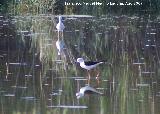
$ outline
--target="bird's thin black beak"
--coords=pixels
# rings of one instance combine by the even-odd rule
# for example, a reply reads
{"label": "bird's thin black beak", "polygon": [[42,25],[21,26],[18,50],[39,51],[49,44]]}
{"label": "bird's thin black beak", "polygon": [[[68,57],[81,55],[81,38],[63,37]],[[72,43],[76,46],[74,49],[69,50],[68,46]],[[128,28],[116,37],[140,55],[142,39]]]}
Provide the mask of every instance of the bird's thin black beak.
{"label": "bird's thin black beak", "polygon": [[80,62],[74,61],[74,62],[77,66],[79,63]]}

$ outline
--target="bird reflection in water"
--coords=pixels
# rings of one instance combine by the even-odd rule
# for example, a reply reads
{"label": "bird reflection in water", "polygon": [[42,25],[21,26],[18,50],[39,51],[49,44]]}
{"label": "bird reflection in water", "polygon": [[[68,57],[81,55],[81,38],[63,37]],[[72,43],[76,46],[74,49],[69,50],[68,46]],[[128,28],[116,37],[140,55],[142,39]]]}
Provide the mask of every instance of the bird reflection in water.
{"label": "bird reflection in water", "polygon": [[80,91],[76,93],[77,100],[78,99],[84,97],[86,95],[102,95],[104,94],[98,91],[94,88],[90,86],[87,85],[87,86],[80,88]]}

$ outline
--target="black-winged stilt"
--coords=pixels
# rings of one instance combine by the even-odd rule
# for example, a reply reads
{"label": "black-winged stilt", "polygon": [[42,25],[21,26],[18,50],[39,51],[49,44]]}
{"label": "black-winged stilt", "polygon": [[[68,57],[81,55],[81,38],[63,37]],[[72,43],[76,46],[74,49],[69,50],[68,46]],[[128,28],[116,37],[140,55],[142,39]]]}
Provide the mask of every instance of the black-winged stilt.
{"label": "black-winged stilt", "polygon": [[65,27],[62,21],[62,16],[59,16],[59,21],[57,25],[56,26],[56,27],[58,31],[58,39],[59,37],[60,32],[62,32],[62,38],[63,36],[63,31]]}
{"label": "black-winged stilt", "polygon": [[[98,61],[100,62],[96,61],[84,61],[84,59],[83,58],[79,58],[78,57],[77,62],[80,63],[80,66],[88,71],[89,78],[90,80],[90,75],[89,71],[92,69],[93,69],[100,64],[104,63],[106,61]],[[98,72],[96,79],[97,77],[98,79],[99,74]]]}

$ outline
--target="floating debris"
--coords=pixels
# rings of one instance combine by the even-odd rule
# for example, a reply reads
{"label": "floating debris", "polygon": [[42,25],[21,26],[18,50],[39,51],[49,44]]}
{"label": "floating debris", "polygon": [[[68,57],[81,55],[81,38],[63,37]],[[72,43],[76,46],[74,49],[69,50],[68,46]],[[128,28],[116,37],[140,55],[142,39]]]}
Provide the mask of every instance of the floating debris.
{"label": "floating debris", "polygon": [[23,33],[28,33],[30,31],[17,31]]}
{"label": "floating debris", "polygon": [[9,65],[20,65],[24,66],[28,64],[26,63],[9,63]]}
{"label": "floating debris", "polygon": [[33,33],[36,35],[47,35],[48,33],[41,32],[39,33]]}
{"label": "floating debris", "polygon": [[10,86],[13,88],[23,89],[27,89],[27,87],[25,86]]}
{"label": "floating debris", "polygon": [[138,87],[148,87],[150,85],[148,84],[137,84]]}
{"label": "floating debris", "polygon": [[102,35],[102,33],[97,33],[97,35]]}
{"label": "floating debris", "polygon": [[7,26],[10,25],[6,23],[4,24],[3,25],[3,26]]}
{"label": "floating debris", "polygon": [[103,80],[101,81],[107,82],[109,80]]}
{"label": "floating debris", "polygon": [[145,65],[145,63],[141,62],[135,62],[132,64],[137,65]]}
{"label": "floating debris", "polygon": [[123,42],[125,40],[119,40],[119,42]]}
{"label": "floating debris", "polygon": [[37,64],[36,63],[35,67],[39,67],[41,65]]}
{"label": "floating debris", "polygon": [[144,74],[154,74],[156,72],[145,71],[140,73]]}
{"label": "floating debris", "polygon": [[31,34],[23,35],[26,36],[34,36],[36,34],[33,33]]}
{"label": "floating debris", "polygon": [[52,42],[52,39],[47,38],[43,40],[46,40],[44,41]]}
{"label": "floating debris", "polygon": [[[67,30],[64,32],[69,33],[73,33],[73,31],[67,31]],[[57,31],[57,30],[56,29],[56,31]]]}
{"label": "floating debris", "polygon": [[48,71],[56,71],[56,69],[50,68],[52,69],[48,69]]}
{"label": "floating debris", "polygon": [[77,20],[77,18],[71,17],[69,18],[66,19],[68,20]]}
{"label": "floating debris", "polygon": [[151,46],[147,44],[148,45],[144,45],[147,47]]}
{"label": "floating debris", "polygon": [[50,99],[49,97],[48,101],[52,101],[51,97]]}
{"label": "floating debris", "polygon": [[108,88],[95,88],[98,90],[108,90]]}
{"label": "floating debris", "polygon": [[3,23],[9,23],[9,20],[4,20]]}
{"label": "floating debris", "polygon": [[21,97],[21,99],[28,100],[36,100],[35,97],[29,96],[25,97]]}
{"label": "floating debris", "polygon": [[133,16],[128,18],[132,19],[139,19],[139,17],[135,16]]}
{"label": "floating debris", "polygon": [[77,109],[85,109],[89,107],[85,106],[70,106],[62,105],[59,105],[55,106],[48,106],[48,108],[64,108]]}
{"label": "floating debris", "polygon": [[81,30],[77,30],[76,28],[75,32],[79,32]]}
{"label": "floating debris", "polygon": [[14,94],[6,94],[3,96],[8,97],[14,97],[16,95]]}
{"label": "floating debris", "polygon": [[32,75],[25,75],[25,77],[32,77]]}
{"label": "floating debris", "polygon": [[84,78],[82,79],[76,79],[74,80],[81,81],[85,81],[89,79]]}
{"label": "floating debris", "polygon": [[148,34],[155,35],[156,33],[151,32],[153,33],[148,32],[150,33],[146,33]]}
{"label": "floating debris", "polygon": [[155,81],[153,82],[151,83],[153,84],[157,84],[157,82]]}
{"label": "floating debris", "polygon": [[42,85],[46,86],[50,86],[49,85],[48,83],[46,83]]}
{"label": "floating debris", "polygon": [[144,101],[143,99],[141,99],[137,101],[141,102],[145,102]]}
{"label": "floating debris", "polygon": [[53,61],[56,62],[58,64],[62,64],[64,62],[61,60],[57,60]]}
{"label": "floating debris", "polygon": [[115,30],[121,27],[117,26],[108,26],[111,28],[115,29]]}
{"label": "floating debris", "polygon": [[152,47],[156,47],[156,45],[151,45]]}
{"label": "floating debris", "polygon": [[84,77],[57,77],[55,78],[59,78],[62,79],[60,78],[65,79],[63,78],[70,79],[84,79]]}
{"label": "floating debris", "polygon": [[137,88],[134,88],[130,89],[130,91],[137,91],[139,89]]}

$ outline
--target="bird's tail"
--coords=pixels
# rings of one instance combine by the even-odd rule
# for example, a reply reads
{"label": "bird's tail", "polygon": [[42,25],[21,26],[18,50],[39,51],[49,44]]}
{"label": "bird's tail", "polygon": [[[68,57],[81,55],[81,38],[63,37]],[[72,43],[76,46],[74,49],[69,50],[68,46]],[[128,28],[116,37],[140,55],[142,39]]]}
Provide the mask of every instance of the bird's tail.
{"label": "bird's tail", "polygon": [[111,63],[106,60],[102,60],[101,62],[100,60],[100,65],[102,63],[112,65],[112,63]]}
{"label": "bird's tail", "polygon": [[98,62],[103,62],[104,63],[109,61],[105,59],[106,60],[101,60]]}
{"label": "bird's tail", "polygon": [[104,63],[106,62],[99,61],[101,62],[97,63],[97,65]]}

